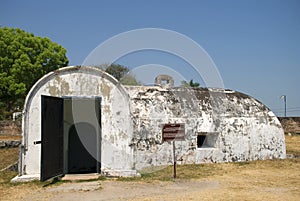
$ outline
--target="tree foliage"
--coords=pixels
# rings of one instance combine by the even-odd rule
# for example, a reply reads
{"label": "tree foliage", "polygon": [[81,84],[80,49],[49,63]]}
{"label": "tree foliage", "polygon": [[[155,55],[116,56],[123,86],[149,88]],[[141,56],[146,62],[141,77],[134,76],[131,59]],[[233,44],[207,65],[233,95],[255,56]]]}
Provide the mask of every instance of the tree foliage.
{"label": "tree foliage", "polygon": [[124,75],[121,79],[121,83],[124,85],[134,86],[138,86],[142,85],[142,83],[136,80],[135,76],[130,74],[128,74]]}
{"label": "tree foliage", "polygon": [[128,67],[118,64],[114,64],[114,63],[110,65],[108,64],[103,64],[96,67],[99,67],[104,71],[108,73],[114,77],[123,84],[125,85],[129,85],[136,86],[141,85],[141,83],[137,81],[135,77],[133,75],[129,74],[130,69]]}
{"label": "tree foliage", "polygon": [[198,87],[201,85],[198,83],[193,81],[193,79],[188,82],[184,81],[181,82],[181,86],[186,87]]}
{"label": "tree foliage", "polygon": [[0,119],[4,112],[10,113],[14,111],[17,107],[21,108],[26,95],[34,83],[45,74],[49,72],[68,65],[68,60],[66,56],[66,50],[60,45],[53,42],[49,39],[35,36],[31,33],[29,33],[17,28],[12,28],[4,27],[0,29]]}
{"label": "tree foliage", "polygon": [[126,67],[119,64],[112,64],[110,65],[104,70],[108,73],[114,77],[118,80],[120,81],[122,77],[129,72],[129,68]]}

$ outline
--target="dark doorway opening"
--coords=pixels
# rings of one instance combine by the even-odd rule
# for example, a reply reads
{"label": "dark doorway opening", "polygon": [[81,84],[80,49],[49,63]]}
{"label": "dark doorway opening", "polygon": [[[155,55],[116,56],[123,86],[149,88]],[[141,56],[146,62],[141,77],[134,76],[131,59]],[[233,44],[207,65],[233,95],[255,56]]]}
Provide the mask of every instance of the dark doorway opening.
{"label": "dark doorway opening", "polygon": [[92,125],[88,123],[83,122],[81,123],[77,123],[71,126],[69,131],[68,154],[68,173],[93,173],[97,172],[97,158],[96,160],[97,152],[97,135],[96,130]]}
{"label": "dark doorway opening", "polygon": [[101,165],[101,97],[63,97],[63,98],[47,96],[42,96],[41,99],[42,108],[41,115],[42,119],[41,160],[41,175],[40,179],[43,181],[61,175],[71,173],[100,173]]}
{"label": "dark doorway opening", "polygon": [[79,174],[86,173],[100,173],[101,163],[100,165],[101,157],[101,98],[99,97],[65,97],[64,100],[64,158],[64,169],[65,173]]}

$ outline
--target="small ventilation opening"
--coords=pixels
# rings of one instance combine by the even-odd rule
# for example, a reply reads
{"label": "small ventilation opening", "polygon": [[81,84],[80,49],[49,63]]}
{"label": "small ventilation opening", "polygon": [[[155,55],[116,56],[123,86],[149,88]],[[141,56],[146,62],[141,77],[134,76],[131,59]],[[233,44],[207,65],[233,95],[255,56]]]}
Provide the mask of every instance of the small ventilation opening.
{"label": "small ventilation opening", "polygon": [[214,148],[216,145],[216,143],[218,136],[219,133],[215,132],[198,132],[197,135],[197,148]]}
{"label": "small ventilation opening", "polygon": [[201,148],[203,145],[205,141],[206,137],[205,135],[197,135],[197,148]]}

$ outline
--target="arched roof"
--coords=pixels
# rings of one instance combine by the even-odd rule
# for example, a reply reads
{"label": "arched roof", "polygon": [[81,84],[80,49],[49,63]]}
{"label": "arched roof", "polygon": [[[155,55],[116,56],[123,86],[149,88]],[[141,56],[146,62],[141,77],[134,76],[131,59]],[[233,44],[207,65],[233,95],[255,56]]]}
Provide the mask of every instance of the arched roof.
{"label": "arched roof", "polygon": [[96,75],[100,77],[102,77],[108,80],[114,84],[121,92],[125,97],[129,97],[127,93],[122,86],[119,81],[109,74],[105,72],[99,68],[86,66],[70,66],[68,67],[60,68],[45,75],[36,82],[30,90],[27,96],[25,101],[24,110],[29,106],[33,97],[39,89],[49,81],[59,75],[68,74],[70,74],[76,72],[77,72]]}
{"label": "arched roof", "polygon": [[[109,74],[103,71],[99,68],[86,66],[69,66],[71,67],[66,67],[58,69],[49,73],[45,75],[36,82],[32,87],[27,95],[24,106],[23,115],[23,143],[26,147],[27,143],[27,139],[28,137],[26,128],[28,127],[27,122],[29,121],[28,117],[29,118],[27,114],[32,103],[32,101],[40,89],[42,88],[48,83],[58,77],[63,75],[77,73],[85,74],[89,74],[94,76],[98,76],[100,79],[103,78],[107,80],[113,84],[120,92],[125,99],[126,102],[129,102],[129,98],[128,94],[119,81]],[[64,94],[61,95],[64,96]],[[130,107],[130,105],[127,106]]]}

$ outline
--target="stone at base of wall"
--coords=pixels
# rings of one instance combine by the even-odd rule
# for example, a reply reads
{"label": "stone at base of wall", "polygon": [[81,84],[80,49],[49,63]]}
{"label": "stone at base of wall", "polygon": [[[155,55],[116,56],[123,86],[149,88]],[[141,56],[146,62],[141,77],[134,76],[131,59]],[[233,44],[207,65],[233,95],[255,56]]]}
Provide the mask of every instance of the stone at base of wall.
{"label": "stone at base of wall", "polygon": [[135,170],[116,170],[106,169],[102,169],[101,172],[102,175],[110,177],[139,177],[141,176],[140,173],[139,173]]}
{"label": "stone at base of wall", "polygon": [[27,175],[17,176],[12,179],[11,182],[29,182],[31,181],[38,180],[40,179],[40,175],[39,174],[35,174],[33,175]]}
{"label": "stone at base of wall", "polygon": [[10,148],[17,147],[21,144],[21,140],[3,140],[5,141],[0,141],[0,148]]}

